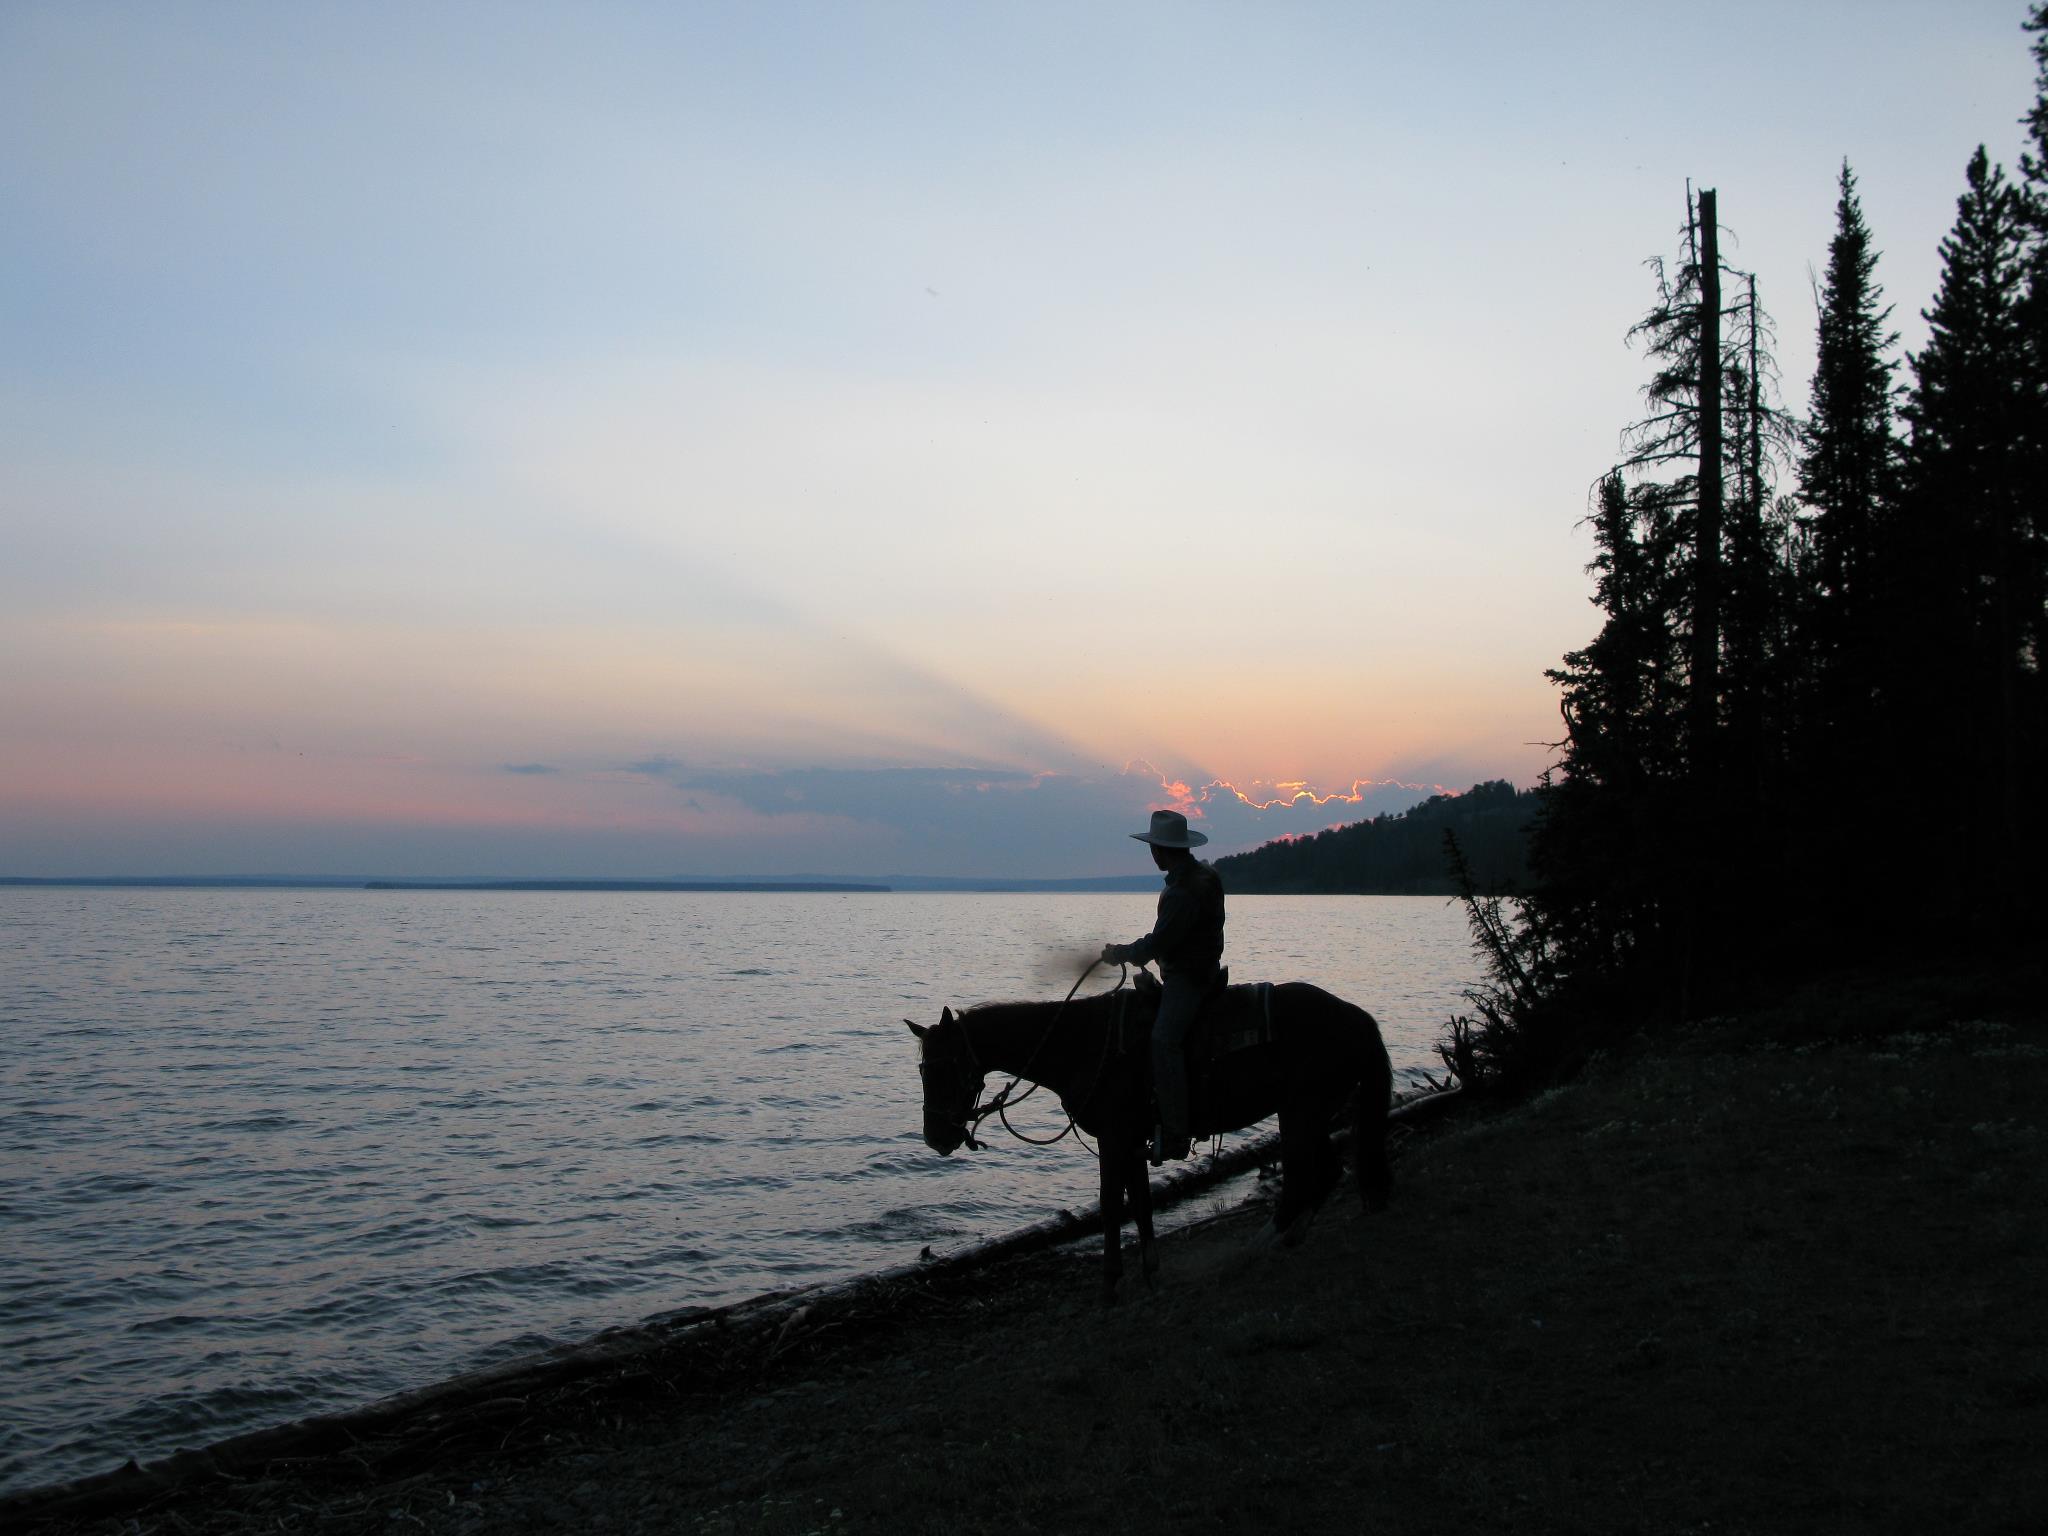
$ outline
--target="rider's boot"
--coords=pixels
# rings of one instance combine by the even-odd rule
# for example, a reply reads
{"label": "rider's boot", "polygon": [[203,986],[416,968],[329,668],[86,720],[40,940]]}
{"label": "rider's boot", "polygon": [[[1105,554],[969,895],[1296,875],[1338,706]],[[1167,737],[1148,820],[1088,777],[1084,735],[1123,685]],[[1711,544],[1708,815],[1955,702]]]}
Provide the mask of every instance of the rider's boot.
{"label": "rider's boot", "polygon": [[1184,1159],[1189,1156],[1191,1149],[1191,1139],[1184,1132],[1177,1135],[1170,1133],[1162,1123],[1155,1128],[1150,1144],[1150,1161],[1152,1166],[1161,1166],[1164,1162]]}

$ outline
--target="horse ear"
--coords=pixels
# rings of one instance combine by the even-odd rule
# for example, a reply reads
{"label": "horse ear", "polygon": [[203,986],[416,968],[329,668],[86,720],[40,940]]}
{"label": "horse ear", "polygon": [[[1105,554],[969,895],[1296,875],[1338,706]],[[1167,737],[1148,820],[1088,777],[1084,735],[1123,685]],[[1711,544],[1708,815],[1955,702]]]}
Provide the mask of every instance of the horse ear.
{"label": "horse ear", "polygon": [[930,1032],[925,1028],[905,1018],[904,1022],[913,1034],[921,1040]]}
{"label": "horse ear", "polygon": [[951,1024],[954,1020],[954,1014],[948,1005],[942,1009],[941,1025]]}

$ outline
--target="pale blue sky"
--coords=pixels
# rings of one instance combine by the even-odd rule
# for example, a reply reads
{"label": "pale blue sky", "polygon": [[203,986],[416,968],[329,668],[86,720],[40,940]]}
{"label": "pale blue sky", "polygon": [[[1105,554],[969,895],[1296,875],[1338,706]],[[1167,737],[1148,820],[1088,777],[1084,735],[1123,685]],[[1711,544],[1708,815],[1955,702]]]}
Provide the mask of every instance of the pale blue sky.
{"label": "pale blue sky", "polygon": [[[1840,158],[1853,159],[1909,346],[1972,147],[2013,160],[2032,79],[2017,3],[1728,4],[1707,47],[1696,7],[1673,5],[374,6],[6,4],[0,25],[0,873],[150,867],[473,869],[1087,873],[1121,868],[1150,783],[1533,780],[1557,725],[1542,669],[1591,632],[1579,515],[1645,373],[1621,338],[1650,298],[1642,260],[1671,250],[1687,181],[1719,186],[1734,261],[1758,269],[1795,409],[1811,365],[1810,272],[1824,261]],[[1062,776],[1038,823],[928,778],[970,769]],[[1302,807],[1232,827],[1240,841],[1337,819]],[[737,783],[808,784],[802,815]],[[653,780],[631,763],[695,765]]]}

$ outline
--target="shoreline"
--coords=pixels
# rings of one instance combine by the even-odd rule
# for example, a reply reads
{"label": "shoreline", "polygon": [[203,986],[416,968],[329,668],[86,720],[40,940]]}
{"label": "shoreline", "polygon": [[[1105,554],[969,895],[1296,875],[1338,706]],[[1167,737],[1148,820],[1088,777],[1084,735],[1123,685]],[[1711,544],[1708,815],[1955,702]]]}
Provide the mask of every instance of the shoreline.
{"label": "shoreline", "polygon": [[[873,1310],[891,1288],[962,1276],[1100,1236],[1099,1210],[1061,1213],[953,1251],[845,1278],[768,1292],[719,1306],[687,1306],[602,1330],[591,1336],[389,1395],[352,1409],[307,1416],[141,1462],[134,1459],[108,1471],[0,1493],[0,1521],[97,1518],[277,1460],[325,1455],[420,1419],[464,1414],[479,1404],[570,1387],[585,1378],[656,1356],[672,1358],[823,1325],[838,1314]],[[1278,1158],[1278,1132],[1270,1132],[1153,1180],[1154,1214],[1162,1215]],[[1436,1121],[1468,1102],[1456,1087],[1401,1096],[1389,1112],[1390,1125],[1416,1127]],[[1159,1228],[1162,1239],[1218,1219],[1213,1215]],[[1332,1136],[1348,1150],[1348,1129]]]}
{"label": "shoreline", "polygon": [[[69,1100],[66,1118],[22,1114],[21,1240],[5,1268],[19,1286],[10,1334],[36,1364],[14,1376],[5,1490],[44,1487],[303,1416],[327,1414],[686,1305],[713,1305],[863,1273],[1014,1229],[1094,1197],[1095,1168],[1076,1144],[943,1163],[918,1142],[914,1048],[900,1015],[932,1022],[942,1003],[1065,992],[1065,939],[1122,925],[1092,897],[935,898],[908,923],[886,897],[736,897],[774,910],[730,910],[713,894],[676,929],[663,914],[621,928],[603,905],[637,896],[458,898],[466,910],[388,911],[371,896],[196,895],[206,909],[80,894],[82,918],[26,924],[15,971],[63,978],[59,990],[28,988],[7,1032]],[[1234,943],[1268,976],[1311,970],[1341,995],[1382,987],[1400,1015],[1384,1032],[1396,1062],[1430,1064],[1428,1023],[1454,1005],[1464,923],[1455,909],[1397,898],[1296,907],[1278,899],[1236,916]],[[842,962],[809,954],[814,899],[841,901]],[[1032,1136],[1056,1134],[1065,1118],[1045,1093],[1010,1118]],[[33,1111],[40,1091],[24,1079],[8,1102]],[[602,1034],[602,1064],[568,1059]],[[151,1284],[118,1281],[144,1255]],[[527,899],[560,903],[537,927]]]}
{"label": "shoreline", "polygon": [[2033,1532],[2048,1499],[2048,1320],[2037,1301],[2048,1289],[2048,1029],[2038,966],[1995,976],[1840,978],[1745,1013],[1640,1035],[1593,1059],[1573,1082],[1513,1105],[1480,1105],[1399,1138],[1394,1204],[1367,1216],[1347,1180],[1296,1249],[1248,1244],[1262,1209],[1222,1209],[1166,1236],[1157,1287],[1127,1277],[1121,1306],[1096,1301],[1096,1253],[1069,1243],[952,1271],[908,1266],[826,1302],[800,1293],[638,1349],[566,1382],[496,1382],[321,1451],[235,1466],[193,1464],[177,1487],[135,1490],[119,1517],[0,1503],[16,1526],[73,1536],[288,1532],[375,1536],[416,1528],[451,1536],[572,1531],[1007,1536],[1087,1530],[1511,1530],[1591,1536],[1697,1536],[1698,1531]]}

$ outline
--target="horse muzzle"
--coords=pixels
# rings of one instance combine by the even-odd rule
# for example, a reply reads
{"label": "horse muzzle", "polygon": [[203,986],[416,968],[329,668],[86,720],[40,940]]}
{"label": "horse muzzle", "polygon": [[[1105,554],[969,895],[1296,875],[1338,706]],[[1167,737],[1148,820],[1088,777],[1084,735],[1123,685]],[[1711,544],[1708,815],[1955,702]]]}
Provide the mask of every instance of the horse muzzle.
{"label": "horse muzzle", "polygon": [[970,1139],[964,1124],[956,1124],[927,1117],[924,1124],[924,1140],[929,1147],[943,1156],[949,1156],[964,1143],[968,1143]]}

